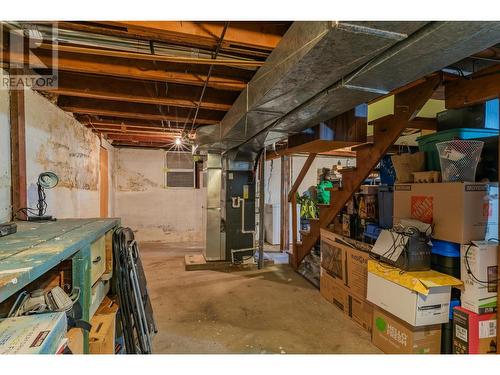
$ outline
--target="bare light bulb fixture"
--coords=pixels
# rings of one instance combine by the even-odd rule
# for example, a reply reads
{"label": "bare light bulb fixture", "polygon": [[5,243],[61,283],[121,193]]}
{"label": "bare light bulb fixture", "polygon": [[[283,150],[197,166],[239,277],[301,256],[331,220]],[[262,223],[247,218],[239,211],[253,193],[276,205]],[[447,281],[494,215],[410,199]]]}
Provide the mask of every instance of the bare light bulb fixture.
{"label": "bare light bulb fixture", "polygon": [[176,146],[178,146],[182,145],[182,139],[180,137],[176,137],[174,142]]}

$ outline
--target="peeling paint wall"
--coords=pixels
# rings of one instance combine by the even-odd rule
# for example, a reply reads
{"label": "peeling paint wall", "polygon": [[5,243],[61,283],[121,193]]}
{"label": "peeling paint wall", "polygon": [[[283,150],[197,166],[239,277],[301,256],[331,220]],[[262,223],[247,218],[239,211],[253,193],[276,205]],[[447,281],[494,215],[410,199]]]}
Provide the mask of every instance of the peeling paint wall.
{"label": "peeling paint wall", "polygon": [[36,207],[37,197],[36,182],[39,174],[44,171],[51,171],[59,175],[59,183],[57,187],[46,191],[48,207],[47,213],[59,218],[78,217],[99,217],[99,138],[68,114],[34,91],[26,90],[25,95],[26,127],[26,150],[28,203],[29,207]]}
{"label": "peeling paint wall", "polygon": [[143,241],[163,241],[167,242],[188,241],[202,241],[202,206],[206,198],[206,190],[190,188],[164,188],[164,162],[165,152],[160,150],[128,149],[115,149],[114,155],[115,181],[115,215],[122,218],[122,224],[136,230],[136,239]]}
{"label": "peeling paint wall", "polygon": [[[0,89],[0,224],[11,219],[11,186],[10,137],[10,119],[9,98],[9,94],[8,90]],[[6,72],[2,72],[3,75],[7,74]]]}

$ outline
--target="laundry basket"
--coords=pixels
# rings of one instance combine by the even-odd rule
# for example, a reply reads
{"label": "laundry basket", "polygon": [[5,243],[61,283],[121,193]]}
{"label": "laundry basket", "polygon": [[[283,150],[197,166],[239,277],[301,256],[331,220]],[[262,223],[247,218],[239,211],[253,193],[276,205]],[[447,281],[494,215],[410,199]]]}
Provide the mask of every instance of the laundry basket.
{"label": "laundry basket", "polygon": [[436,144],[439,153],[442,177],[442,182],[474,182],[475,180],[476,168],[478,164],[484,142],[472,140],[450,140],[452,141],[441,142]]}

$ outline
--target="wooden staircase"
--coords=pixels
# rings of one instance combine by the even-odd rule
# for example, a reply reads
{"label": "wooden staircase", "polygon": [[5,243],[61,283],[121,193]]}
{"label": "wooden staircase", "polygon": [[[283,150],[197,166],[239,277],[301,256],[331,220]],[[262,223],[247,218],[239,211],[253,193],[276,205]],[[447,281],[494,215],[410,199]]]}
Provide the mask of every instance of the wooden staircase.
{"label": "wooden staircase", "polygon": [[[395,94],[394,107],[394,114],[379,119],[373,122],[374,128],[373,142],[361,144],[352,148],[356,153],[356,168],[351,168],[342,172],[342,187],[331,191],[330,205],[319,205],[319,219],[310,221],[310,231],[301,231],[301,242],[296,241],[295,233],[293,252],[291,258],[291,263],[295,270],[317,242],[320,236],[320,229],[328,227],[375,167],[405,129],[411,126],[411,122],[420,110],[432,95],[441,82],[441,75],[435,74],[425,79],[420,83],[405,90]],[[288,197],[295,209],[294,197]],[[296,231],[296,217],[293,224]]]}

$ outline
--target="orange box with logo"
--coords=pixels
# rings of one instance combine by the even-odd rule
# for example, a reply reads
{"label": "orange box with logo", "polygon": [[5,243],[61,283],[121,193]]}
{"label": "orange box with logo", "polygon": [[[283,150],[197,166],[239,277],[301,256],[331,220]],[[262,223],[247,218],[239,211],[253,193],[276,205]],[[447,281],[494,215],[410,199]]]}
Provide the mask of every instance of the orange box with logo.
{"label": "orange box with logo", "polygon": [[481,240],[489,238],[498,238],[498,183],[484,183],[452,182],[445,183],[396,184],[394,190],[394,222],[398,223],[401,219],[412,218],[427,223],[434,223],[433,237],[440,240],[463,244],[473,240]]}
{"label": "orange box with logo", "polygon": [[441,348],[441,325],[434,325],[419,327],[413,327],[378,307],[374,307],[373,312],[372,343],[384,352],[388,354],[440,354]]}

